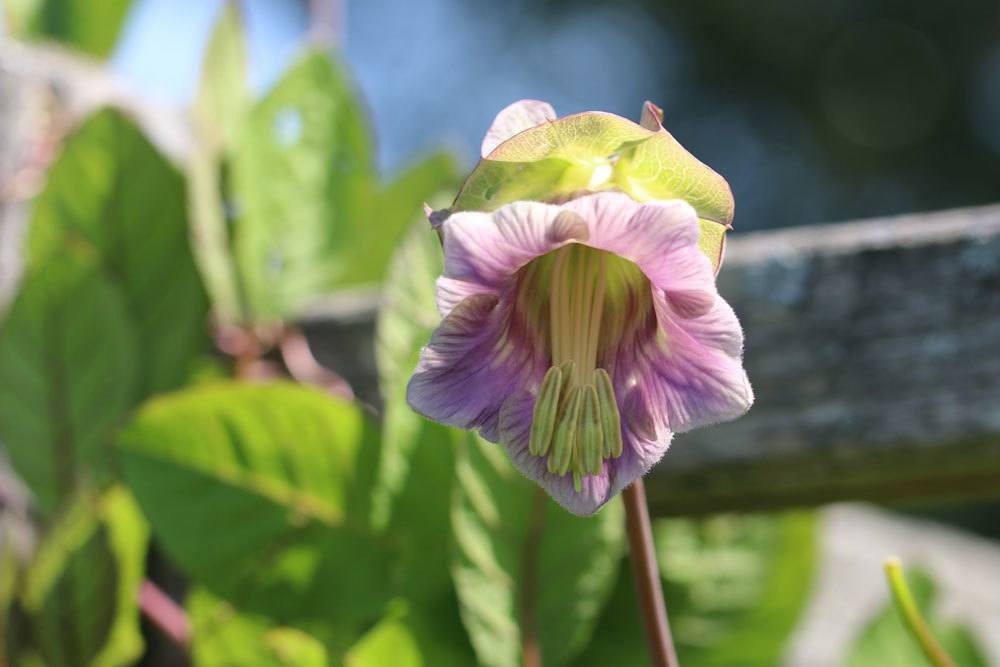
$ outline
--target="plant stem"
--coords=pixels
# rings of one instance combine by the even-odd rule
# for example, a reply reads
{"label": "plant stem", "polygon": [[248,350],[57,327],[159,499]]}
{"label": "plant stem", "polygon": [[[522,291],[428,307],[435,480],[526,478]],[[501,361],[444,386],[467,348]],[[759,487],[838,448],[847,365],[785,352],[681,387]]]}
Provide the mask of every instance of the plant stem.
{"label": "plant stem", "polygon": [[654,667],[679,667],[671,635],[653,542],[651,526],[643,483],[641,477],[623,491],[626,510],[626,520],[633,574],[645,627],[651,661]]}
{"label": "plant stem", "polygon": [[903,617],[904,623],[915,638],[926,656],[935,667],[956,667],[954,662],[937,641],[934,637],[919,610],[905,579],[900,560],[896,557],[888,557],[883,564],[896,605]]}
{"label": "plant stem", "polygon": [[190,646],[190,625],[185,611],[180,606],[149,579],[144,579],[138,594],[140,611],[150,622],[159,631],[177,647],[186,653]]}

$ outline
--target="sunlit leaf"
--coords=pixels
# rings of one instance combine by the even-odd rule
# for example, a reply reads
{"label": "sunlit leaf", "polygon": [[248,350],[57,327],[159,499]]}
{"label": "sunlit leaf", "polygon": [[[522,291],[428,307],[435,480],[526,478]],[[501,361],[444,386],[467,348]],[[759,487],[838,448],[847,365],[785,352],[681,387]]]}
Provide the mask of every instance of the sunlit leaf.
{"label": "sunlit leaf", "polygon": [[49,171],[47,185],[35,204],[28,243],[29,268],[43,272],[70,253],[95,263],[106,277],[120,287],[142,351],[138,392],[140,397],[179,387],[187,376],[192,360],[205,340],[204,324],[207,303],[189,246],[183,178],[128,119],[115,110],[104,110],[90,117],[67,138],[62,153]]}
{"label": "sunlit leaf", "polygon": [[454,623],[452,614],[438,607],[422,607],[409,610],[405,604],[400,604],[355,643],[344,655],[344,667],[427,667],[440,665],[450,667],[472,667],[477,664],[459,625]]}
{"label": "sunlit leaf", "polygon": [[702,667],[733,667],[777,664],[808,598],[815,565],[816,548],[814,516],[810,513],[787,513],[772,517],[765,515],[722,515],[699,520],[675,519],[657,521],[654,529],[661,572],[665,581],[665,594],[671,602],[671,621],[679,653],[685,663]]}
{"label": "sunlit leaf", "polygon": [[143,644],[140,632],[136,594],[143,573],[147,535],[142,521],[127,494],[118,487],[101,499],[81,498],[61,515],[48,530],[26,573],[20,599],[24,617],[26,651],[40,656],[48,667],[117,667],[133,663],[142,654]]}
{"label": "sunlit leaf", "polygon": [[620,189],[639,201],[682,198],[693,206],[701,219],[702,234],[701,247],[717,268],[721,260],[724,231],[734,217],[734,204],[731,190],[724,179],[689,153],[657,122],[655,128],[642,126],[613,114],[590,112],[564,117],[522,132],[501,144],[470,174],[454,203],[455,210],[493,210],[510,202],[523,199],[547,199],[584,190]]}
{"label": "sunlit leaf", "polygon": [[251,101],[247,85],[247,58],[241,18],[236,2],[226,2],[205,51],[200,82],[192,113],[194,140],[188,168],[188,194],[195,255],[211,299],[215,315],[224,322],[236,322],[244,319],[241,291],[231,249],[231,207],[227,210],[225,178],[228,156]]}
{"label": "sunlit leaf", "polygon": [[112,52],[132,0],[104,0],[97,2],[86,0],[8,0],[12,6],[7,16],[12,20],[12,30],[23,37],[53,39],[64,43],[71,48],[96,57],[107,57]]}
{"label": "sunlit leaf", "polygon": [[341,282],[345,284],[379,283],[387,270],[390,258],[410,225],[418,217],[425,231],[429,226],[422,212],[423,204],[431,200],[434,195],[445,190],[453,192],[459,181],[457,163],[450,153],[436,153],[410,166],[374,196],[368,214],[368,224],[356,225],[357,237],[354,241],[355,246],[364,248],[364,252],[356,253],[352,256],[353,260]]}
{"label": "sunlit leaf", "polygon": [[[900,613],[890,600],[858,636],[844,663],[846,667],[917,667],[931,664],[924,655],[913,637],[905,626]],[[929,625],[932,633],[944,649],[960,667],[988,667],[989,663],[972,632],[963,625],[949,623],[934,613],[936,586],[928,574],[918,569],[910,569],[907,573],[907,582],[919,609]]]}
{"label": "sunlit leaf", "polygon": [[351,83],[325,51],[315,50],[303,56],[253,110],[241,128],[233,151],[231,201],[238,222],[234,238],[235,259],[252,315],[259,319],[294,315],[305,303],[337,285],[347,275],[350,265],[368,250],[359,244],[359,224],[369,222],[368,213],[375,192],[371,161],[371,143],[367,123],[354,98]]}
{"label": "sunlit leaf", "polygon": [[[673,636],[681,664],[687,667],[746,667],[777,664],[806,601],[815,563],[815,530],[813,514],[791,513],[776,516],[756,515],[660,520],[653,525]],[[650,665],[643,627],[629,564],[624,562],[621,577],[609,603],[604,610],[592,642],[574,665],[578,667],[596,667],[612,663],[633,666]]]}
{"label": "sunlit leaf", "polygon": [[149,530],[132,496],[122,486],[116,486],[107,492],[101,502],[100,515],[108,530],[109,547],[114,557],[118,580],[116,592],[116,614],[107,642],[92,663],[92,667],[116,667],[134,664],[145,650],[140,624],[137,592],[145,575]]}
{"label": "sunlit leaf", "polygon": [[447,558],[427,558],[427,553],[446,553],[451,545],[450,509],[455,467],[455,444],[466,439],[464,434],[429,421],[413,412],[405,401],[405,387],[416,364],[419,351],[440,319],[435,304],[434,283],[442,268],[441,251],[437,236],[422,216],[411,227],[390,262],[377,323],[376,356],[384,405],[381,453],[373,500],[373,523],[393,537],[399,544],[401,591],[412,611],[408,617],[387,619],[352,652],[353,660],[360,664],[372,664],[391,648],[393,634],[404,633],[414,641],[424,664],[475,665],[475,657],[461,625]]}
{"label": "sunlit leaf", "polygon": [[71,256],[29,274],[0,331],[0,433],[15,469],[31,489],[37,509],[49,514],[87,478],[101,477],[108,468],[111,451],[108,432],[133,403],[137,346],[120,292],[95,270],[82,267]]}
{"label": "sunlit leaf", "polygon": [[248,613],[265,613],[284,622],[315,618],[351,623],[377,616],[392,590],[386,540],[370,534],[365,512],[370,481],[362,469],[367,452],[377,446],[377,432],[357,407],[333,400],[318,390],[282,383],[264,386],[230,384],[203,386],[151,401],[121,436],[125,474],[156,536],[173,562],[197,582]]}
{"label": "sunlit leaf", "polygon": [[373,503],[376,524],[384,525],[388,519],[392,498],[400,491],[409,471],[409,460],[412,450],[424,432],[432,430],[431,423],[415,413],[406,402],[406,385],[417,363],[421,349],[440,320],[435,301],[435,279],[442,273],[443,263],[440,241],[424,219],[413,224],[391,260],[383,291],[376,327],[376,358],[383,401],[383,441],[378,482]]}
{"label": "sunlit leaf", "polygon": [[195,588],[188,595],[186,604],[192,626],[192,656],[194,667],[325,667],[331,664],[326,649],[319,640],[298,629],[275,625],[265,616],[239,613],[231,604],[214,596],[203,588]]}
{"label": "sunlit leaf", "polygon": [[500,447],[472,437],[468,446],[462,449],[458,467],[458,486],[452,513],[453,530],[456,543],[453,576],[462,609],[462,618],[481,664],[491,667],[511,667],[522,664],[523,643],[538,645],[544,665],[565,665],[586,646],[601,610],[613,587],[623,546],[623,519],[621,503],[615,500],[591,518],[573,516],[548,499],[543,490],[514,470]]}

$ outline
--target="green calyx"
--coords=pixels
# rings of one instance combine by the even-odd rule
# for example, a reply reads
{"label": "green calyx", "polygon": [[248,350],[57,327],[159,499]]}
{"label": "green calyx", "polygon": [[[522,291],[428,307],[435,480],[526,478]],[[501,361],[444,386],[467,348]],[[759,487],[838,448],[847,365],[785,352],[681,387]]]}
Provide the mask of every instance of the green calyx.
{"label": "green calyx", "polygon": [[585,112],[546,122],[518,134],[503,142],[481,161],[466,180],[452,207],[452,211],[490,211],[517,200],[558,201],[581,194],[609,190],[620,190],[640,202],[683,198],[697,211],[701,227],[700,247],[718,271],[722,257],[725,232],[730,226],[734,215],[734,203],[731,190],[723,178],[688,152],[662,127],[662,111],[647,101],[641,124],[604,112]]}

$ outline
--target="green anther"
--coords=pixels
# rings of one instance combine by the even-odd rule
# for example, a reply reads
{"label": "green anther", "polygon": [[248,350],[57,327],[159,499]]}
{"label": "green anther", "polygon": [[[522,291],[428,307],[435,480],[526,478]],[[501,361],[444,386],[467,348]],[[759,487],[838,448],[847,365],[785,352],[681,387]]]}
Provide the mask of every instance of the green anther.
{"label": "green anther", "polygon": [[578,445],[583,471],[589,474],[596,474],[600,472],[603,459],[602,445],[604,440],[600,406],[597,391],[593,385],[587,385],[583,390],[583,398],[578,431]]}
{"label": "green anther", "polygon": [[616,402],[613,386],[606,370],[599,368],[594,371],[593,378],[599,400],[601,424],[603,435],[603,441],[602,450],[604,458],[618,457],[622,455],[623,444],[621,435],[620,414]]}
{"label": "green anther", "polygon": [[551,367],[544,376],[534,408],[530,433],[529,450],[534,456],[545,456],[549,449],[556,423],[563,380],[561,370],[557,367]]}
{"label": "green anther", "polygon": [[575,471],[573,475],[574,479],[574,488],[575,492],[579,493],[582,489],[581,480],[581,475]]}
{"label": "green anther", "polygon": [[573,361],[569,360],[564,363],[559,367],[562,375],[562,382],[560,395],[568,398],[570,385],[574,373],[575,365]]}
{"label": "green anther", "polygon": [[582,394],[580,387],[574,387],[570,392],[559,420],[553,440],[552,451],[549,456],[549,470],[560,475],[565,474],[570,468],[577,435],[577,430]]}

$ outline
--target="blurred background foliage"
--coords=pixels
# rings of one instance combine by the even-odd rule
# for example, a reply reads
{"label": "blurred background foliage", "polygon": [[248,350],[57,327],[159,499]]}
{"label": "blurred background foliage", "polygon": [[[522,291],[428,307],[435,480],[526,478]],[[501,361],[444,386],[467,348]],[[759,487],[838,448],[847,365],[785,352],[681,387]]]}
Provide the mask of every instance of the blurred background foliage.
{"label": "blurred background foliage", "polygon": [[[343,42],[340,51],[301,47],[310,16],[308,3],[253,0],[240,4],[155,1],[6,0],[3,29],[21,39],[54,41],[108,63],[146,96],[190,109],[192,148],[186,164],[173,164],[121,110],[103,109],[71,129],[32,208],[23,280],[0,328],[0,440],[31,495],[36,544],[23,544],[5,520],[0,545],[0,665],[61,667],[182,664],[139,619],[139,584],[163,559],[179,572],[190,631],[190,660],[196,667],[518,665],[524,633],[536,634],[546,665],[647,665],[617,502],[590,520],[567,515],[513,470],[499,449],[411,413],[402,392],[421,344],[437,323],[432,284],[441,267],[439,245],[420,217],[421,202],[447,202],[494,112],[519,96],[549,99],[562,114],[596,107],[634,118],[646,97],[663,104],[672,134],[735,185],[738,228],[759,228],[993,201],[1000,198],[1000,45],[996,3],[788,2],[509,2],[459,1],[353,3],[327,28]],[[817,520],[811,512],[657,520],[657,547],[681,662],[688,667],[778,665],[808,601],[817,566]],[[378,419],[368,406],[287,381],[256,385],[230,379],[242,367],[212,349],[210,335],[233,325],[266,339],[278,323],[298,320],[319,298],[376,284],[383,295],[375,345],[383,399]],[[894,612],[877,615],[843,659],[850,666],[919,664]],[[987,664],[971,632],[934,619],[943,640],[965,666]],[[918,598],[933,618],[933,581],[917,576]]]}

